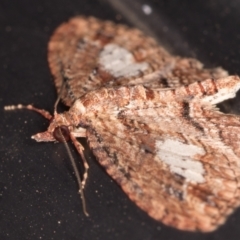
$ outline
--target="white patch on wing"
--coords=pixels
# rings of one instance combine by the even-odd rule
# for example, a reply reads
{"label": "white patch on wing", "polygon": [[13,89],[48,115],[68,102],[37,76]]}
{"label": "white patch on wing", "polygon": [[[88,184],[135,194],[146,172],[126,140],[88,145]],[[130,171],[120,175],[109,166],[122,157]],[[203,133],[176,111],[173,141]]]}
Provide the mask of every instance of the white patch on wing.
{"label": "white patch on wing", "polygon": [[138,63],[135,60],[133,55],[127,50],[115,44],[107,44],[101,52],[99,58],[99,63],[103,68],[103,69],[111,74],[116,78],[124,76],[125,77],[129,77],[138,75],[140,71],[141,72],[145,71],[148,67],[148,63],[144,62]]}
{"label": "white patch on wing", "polygon": [[204,149],[200,147],[194,145],[181,143],[180,141],[171,139],[160,141],[156,141],[157,157],[158,162],[160,160],[164,162],[169,166],[171,171],[182,176],[191,182],[198,183],[203,183],[205,180],[203,175],[205,171],[201,162],[194,160],[194,155],[204,155],[205,153]]}

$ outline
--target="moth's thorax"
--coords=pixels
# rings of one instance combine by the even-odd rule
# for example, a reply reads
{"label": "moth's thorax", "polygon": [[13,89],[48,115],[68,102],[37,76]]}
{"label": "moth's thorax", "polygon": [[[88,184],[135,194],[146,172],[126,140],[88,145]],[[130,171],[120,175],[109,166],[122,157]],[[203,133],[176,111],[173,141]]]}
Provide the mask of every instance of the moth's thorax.
{"label": "moth's thorax", "polygon": [[67,121],[69,124],[70,122],[73,127],[77,127],[82,121],[86,121],[84,120],[87,114],[87,109],[83,104],[81,100],[82,99],[77,99],[69,110],[69,111],[63,113],[64,117]]}

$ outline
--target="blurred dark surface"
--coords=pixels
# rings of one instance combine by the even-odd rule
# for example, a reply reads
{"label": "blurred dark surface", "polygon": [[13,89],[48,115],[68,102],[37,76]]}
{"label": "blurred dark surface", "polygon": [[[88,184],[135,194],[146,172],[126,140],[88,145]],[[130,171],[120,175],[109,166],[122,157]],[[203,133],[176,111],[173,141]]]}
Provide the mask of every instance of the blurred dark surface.
{"label": "blurred dark surface", "polygon": [[[175,239],[213,240],[240,239],[240,210],[238,209],[219,230],[209,234],[183,232],[163,225],[153,220],[132,203],[119,187],[103,170],[88,150],[87,153],[90,166],[89,176],[85,191],[90,217],[84,217],[81,202],[77,193],[77,185],[65,150],[62,144],[44,143],[37,143],[31,140],[30,136],[47,128],[48,122],[39,115],[29,111],[3,112],[3,106],[21,103],[26,104],[32,103],[36,106],[47,110],[52,111],[56,96],[56,92],[48,66],[47,59],[47,44],[54,29],[63,22],[76,15],[92,15],[103,19],[107,19],[137,27],[154,36],[172,52],[179,55],[196,57],[210,67],[221,66],[233,74],[239,74],[240,47],[239,43],[240,35],[239,29],[240,23],[240,5],[239,1],[212,0],[208,1],[176,1],[172,0],[156,1],[147,1],[67,0],[32,0],[1,0],[0,5],[0,108],[1,115],[0,127],[0,239],[65,239],[69,240],[78,239],[117,239],[143,239],[149,240],[162,239],[166,240]],[[232,101],[231,105],[235,112],[239,112],[238,101]],[[152,11],[149,15],[149,5]],[[75,157],[80,159],[76,152]]]}

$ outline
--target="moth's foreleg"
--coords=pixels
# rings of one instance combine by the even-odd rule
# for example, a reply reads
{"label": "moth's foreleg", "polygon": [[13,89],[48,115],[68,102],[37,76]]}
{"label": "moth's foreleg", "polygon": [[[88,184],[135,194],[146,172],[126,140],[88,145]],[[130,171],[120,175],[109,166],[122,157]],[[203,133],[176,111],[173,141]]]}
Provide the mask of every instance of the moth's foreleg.
{"label": "moth's foreleg", "polygon": [[83,162],[84,168],[84,170],[82,182],[82,187],[84,190],[84,186],[85,186],[88,175],[88,172],[89,166],[87,162],[83,152],[84,148],[77,140],[74,136],[71,135],[71,139],[73,143],[81,157]]}

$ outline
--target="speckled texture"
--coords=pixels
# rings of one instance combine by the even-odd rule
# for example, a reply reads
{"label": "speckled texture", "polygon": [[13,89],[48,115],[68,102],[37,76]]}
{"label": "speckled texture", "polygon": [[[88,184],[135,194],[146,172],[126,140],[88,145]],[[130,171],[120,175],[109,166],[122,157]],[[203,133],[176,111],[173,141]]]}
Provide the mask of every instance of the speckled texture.
{"label": "speckled texture", "polygon": [[[123,26],[101,21],[94,18],[84,18],[80,17],[73,19],[59,27],[54,34],[49,44],[49,63],[59,94],[62,85],[61,97],[67,106],[71,106],[70,110],[62,115],[56,114],[47,132],[38,134],[38,140],[46,139],[47,134],[51,135],[55,128],[61,125],[68,126],[72,136],[77,136],[79,129],[86,129],[81,134],[86,137],[93,152],[102,166],[106,168],[109,175],[119,183],[127,195],[141,208],[154,218],[168,225],[184,230],[197,231],[212,231],[225,222],[227,216],[240,204],[239,179],[239,118],[236,116],[219,113],[214,104],[233,97],[240,86],[240,81],[238,77],[227,77],[227,72],[220,68],[207,70],[203,68],[201,63],[194,59],[189,59],[171,56],[152,39],[144,36],[140,31]],[[203,170],[200,174],[204,180],[194,182],[192,179],[171,170],[170,166],[160,158],[158,143],[169,139],[180,146],[188,145],[191,150],[195,146],[202,150],[200,154],[192,152],[189,156],[190,160],[199,163]],[[137,63],[143,62],[148,64],[148,68],[132,77],[116,77],[104,69],[99,61],[99,56],[104,47],[112,43],[117,44],[131,53]],[[183,162],[187,160],[180,152],[175,154]],[[182,167],[182,171],[189,170]]]}

